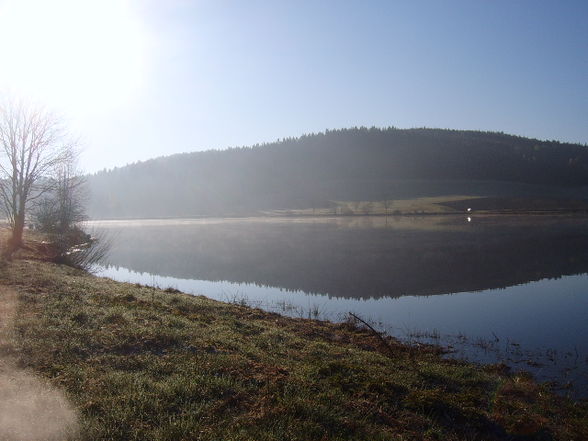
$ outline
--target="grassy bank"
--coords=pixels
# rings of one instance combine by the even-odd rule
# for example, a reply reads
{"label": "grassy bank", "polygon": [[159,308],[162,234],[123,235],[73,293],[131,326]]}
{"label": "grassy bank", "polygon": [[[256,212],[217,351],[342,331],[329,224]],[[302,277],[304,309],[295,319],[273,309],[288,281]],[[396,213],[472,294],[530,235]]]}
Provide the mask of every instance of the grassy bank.
{"label": "grassy bank", "polygon": [[0,349],[19,360],[20,366],[44,377],[64,391],[79,413],[81,431],[78,439],[91,440],[416,440],[508,440],[512,439],[565,440],[588,439],[588,406],[559,398],[523,374],[509,375],[497,366],[482,367],[443,359],[430,349],[412,349],[389,339],[386,345],[370,332],[350,325],[287,318],[257,310],[164,290],[101,279],[73,269],[31,259],[21,259],[3,264],[0,283],[14,288],[18,294],[18,309],[11,343]]}

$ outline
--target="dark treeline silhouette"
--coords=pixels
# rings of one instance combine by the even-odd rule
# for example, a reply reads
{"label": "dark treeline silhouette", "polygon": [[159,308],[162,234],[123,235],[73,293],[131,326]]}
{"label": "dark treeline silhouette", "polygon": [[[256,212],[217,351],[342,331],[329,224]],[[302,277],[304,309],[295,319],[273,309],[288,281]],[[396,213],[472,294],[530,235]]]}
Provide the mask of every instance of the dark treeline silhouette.
{"label": "dark treeline silhouette", "polygon": [[385,296],[428,295],[506,287],[535,280],[588,272],[588,238],[584,218],[541,217],[533,219],[518,217],[460,219],[440,218],[353,218],[319,221],[281,221],[243,220],[183,223],[156,225],[134,223],[118,229],[108,263],[135,271],[178,278],[258,284],[346,298],[377,298]]}
{"label": "dark treeline silhouette", "polygon": [[293,209],[323,207],[336,200],[383,200],[447,194],[475,194],[487,196],[533,196],[576,197],[583,194],[578,187],[588,185],[588,148],[582,145],[532,139],[500,133],[433,129],[353,128],[306,135],[272,143],[224,150],[177,154],[97,173],[88,178],[92,196],[88,213],[95,218],[181,217],[203,215],[251,214],[266,209]]}

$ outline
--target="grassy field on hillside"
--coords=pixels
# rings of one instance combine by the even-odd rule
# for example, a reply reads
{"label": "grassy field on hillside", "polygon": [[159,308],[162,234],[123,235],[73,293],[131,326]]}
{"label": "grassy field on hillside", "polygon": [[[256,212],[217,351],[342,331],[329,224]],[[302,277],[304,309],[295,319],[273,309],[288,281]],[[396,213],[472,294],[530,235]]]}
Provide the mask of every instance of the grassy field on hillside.
{"label": "grassy field on hillside", "polygon": [[366,201],[362,200],[354,201],[332,201],[329,207],[321,207],[302,209],[278,210],[273,210],[266,213],[273,215],[302,216],[327,216],[370,215],[406,215],[429,214],[458,214],[464,212],[455,208],[443,205],[444,203],[449,202],[465,201],[477,198],[473,196],[457,195],[455,196],[439,196],[397,200]]}
{"label": "grassy field on hillside", "polygon": [[570,199],[526,197],[497,197],[462,195],[448,195],[391,200],[382,200],[332,201],[324,206],[312,208],[275,210],[264,212],[264,214],[274,216],[382,216],[455,215],[471,213],[482,214],[538,214],[547,213],[552,214],[561,213],[588,212],[588,203],[582,200]]}

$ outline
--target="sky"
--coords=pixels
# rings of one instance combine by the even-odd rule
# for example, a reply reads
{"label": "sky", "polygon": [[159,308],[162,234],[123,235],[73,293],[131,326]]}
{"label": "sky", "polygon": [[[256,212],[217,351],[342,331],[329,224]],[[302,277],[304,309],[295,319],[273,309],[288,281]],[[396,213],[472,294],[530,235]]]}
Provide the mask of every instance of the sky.
{"label": "sky", "polygon": [[248,145],[329,129],[357,126],[433,127],[498,131],[536,138],[588,143],[588,1],[563,0],[365,1],[346,0],[282,1],[164,0],[0,0],[0,90],[25,94],[61,115],[72,133],[79,135],[82,144],[81,167],[87,173],[173,153]]}

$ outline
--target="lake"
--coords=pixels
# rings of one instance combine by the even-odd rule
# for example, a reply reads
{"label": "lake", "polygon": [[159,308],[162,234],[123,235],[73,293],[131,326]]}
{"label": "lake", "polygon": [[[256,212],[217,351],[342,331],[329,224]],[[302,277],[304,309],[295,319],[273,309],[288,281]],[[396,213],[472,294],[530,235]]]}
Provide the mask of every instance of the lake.
{"label": "lake", "polygon": [[101,275],[122,281],[172,288],[221,300],[258,307],[290,316],[344,321],[347,313],[353,312],[378,328],[405,341],[443,345],[451,351],[447,356],[488,363],[502,362],[514,368],[531,371],[540,381],[557,381],[562,392],[588,397],[588,218],[568,216],[473,216],[294,218],[201,219],[110,221],[91,222],[89,227],[112,238],[113,247]]}

